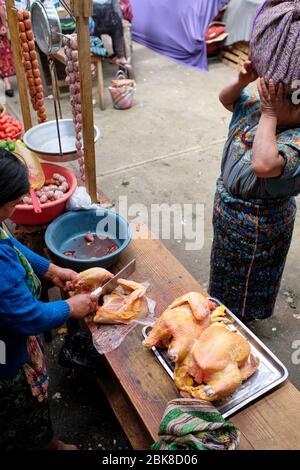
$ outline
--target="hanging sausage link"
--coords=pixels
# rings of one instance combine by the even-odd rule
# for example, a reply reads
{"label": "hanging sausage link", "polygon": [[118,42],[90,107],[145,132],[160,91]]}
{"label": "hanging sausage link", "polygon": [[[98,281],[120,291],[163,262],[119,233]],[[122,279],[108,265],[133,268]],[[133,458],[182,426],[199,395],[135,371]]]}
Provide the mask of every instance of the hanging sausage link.
{"label": "hanging sausage link", "polygon": [[22,46],[23,61],[26,73],[32,105],[38,116],[38,122],[42,123],[48,120],[45,105],[44,92],[42,84],[39,60],[37,55],[31,21],[29,12],[25,10],[18,10],[18,18],[20,38]]}
{"label": "hanging sausage link", "polygon": [[78,50],[77,35],[73,34],[64,38],[65,54],[67,58],[66,73],[66,80],[70,88],[71,104],[73,116],[73,119],[76,131],[76,148],[80,166],[80,172],[82,181],[85,182],[85,164],[82,140],[82,118],[81,97],[80,78],[79,67]]}

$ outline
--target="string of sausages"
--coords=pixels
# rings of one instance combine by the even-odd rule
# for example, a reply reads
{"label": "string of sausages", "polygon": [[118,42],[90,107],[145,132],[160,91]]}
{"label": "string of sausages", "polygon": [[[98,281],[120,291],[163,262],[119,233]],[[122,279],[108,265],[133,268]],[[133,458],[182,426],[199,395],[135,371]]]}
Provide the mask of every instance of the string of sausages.
{"label": "string of sausages", "polygon": [[69,85],[70,89],[70,99],[72,110],[74,123],[76,131],[76,148],[79,161],[81,178],[84,183],[85,179],[85,164],[82,140],[82,119],[81,96],[78,48],[77,35],[75,34],[64,37],[64,49],[67,60],[66,69],[66,81]]}
{"label": "string of sausages", "polygon": [[40,66],[36,50],[30,15],[29,11],[23,10],[18,10],[18,17],[19,31],[22,47],[23,61],[26,73],[32,105],[38,116],[38,122],[42,123],[48,120],[46,112],[44,94],[41,77]]}

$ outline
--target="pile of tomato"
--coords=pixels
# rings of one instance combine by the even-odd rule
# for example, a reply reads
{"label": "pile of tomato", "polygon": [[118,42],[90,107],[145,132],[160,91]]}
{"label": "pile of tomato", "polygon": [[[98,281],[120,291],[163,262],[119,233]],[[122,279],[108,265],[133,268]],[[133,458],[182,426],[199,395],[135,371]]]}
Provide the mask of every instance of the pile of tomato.
{"label": "pile of tomato", "polygon": [[19,139],[24,129],[22,123],[16,120],[7,115],[3,115],[5,116],[0,116],[0,140],[4,140],[14,142]]}

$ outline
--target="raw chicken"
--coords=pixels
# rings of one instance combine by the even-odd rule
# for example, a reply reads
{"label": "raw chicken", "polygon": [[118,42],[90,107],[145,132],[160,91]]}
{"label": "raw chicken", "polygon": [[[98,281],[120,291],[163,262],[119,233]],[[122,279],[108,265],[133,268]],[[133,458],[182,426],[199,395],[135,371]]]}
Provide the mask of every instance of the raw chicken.
{"label": "raw chicken", "polygon": [[258,359],[251,354],[249,343],[239,334],[228,329],[225,323],[233,323],[226,315],[226,310],[224,306],[217,307],[215,303],[207,299],[199,293],[192,292],[176,300],[168,308],[155,323],[151,332],[144,342],[145,346],[150,349],[154,346],[161,348],[168,348],[168,355],[175,366],[174,381],[182,396],[197,398],[209,401],[219,400],[230,395],[246,380],[256,371],[259,363]]}
{"label": "raw chicken", "polygon": [[[129,280],[119,279],[118,283],[121,289],[116,289],[103,297],[103,305],[99,307],[94,318],[95,323],[112,324],[126,324],[132,321],[147,315],[148,311],[148,302],[146,296],[147,288],[141,284]],[[86,293],[91,293],[99,287],[102,286],[114,277],[111,273],[104,269],[100,268],[92,268],[79,274],[77,282],[72,284],[70,282],[68,286],[71,295]]]}
{"label": "raw chicken", "polygon": [[[175,384],[181,391],[183,395],[210,401],[214,401],[226,398],[232,394],[246,380],[256,371],[259,361],[251,352],[249,343],[241,335],[236,332],[230,331],[225,325],[215,324],[206,329],[194,343],[193,349],[182,364],[177,365],[175,373]],[[196,387],[193,383],[194,381],[201,385]]]}
{"label": "raw chicken", "polygon": [[144,346],[150,349],[154,346],[163,348],[167,346],[170,359],[174,362],[182,361],[186,356],[190,350],[196,338],[198,338],[205,328],[209,326],[211,322],[209,313],[216,308],[215,304],[211,302],[199,293],[192,292],[174,301],[161,316],[157,321],[148,337],[144,342]]}
{"label": "raw chicken", "polygon": [[78,281],[74,284],[69,283],[68,287],[71,291],[71,295],[87,293],[91,293],[99,287],[102,286],[114,277],[110,272],[102,268],[92,268],[82,272],[78,276]]}
{"label": "raw chicken", "polygon": [[146,315],[148,312],[148,303],[146,297],[147,288],[140,284],[135,282],[122,279],[118,279],[118,283],[122,288],[123,292],[116,289],[112,293],[105,295],[103,301],[104,301],[103,306],[99,307],[93,320],[97,323],[108,324],[126,324],[141,317]]}
{"label": "raw chicken", "polygon": [[90,232],[89,232],[84,235],[85,241],[89,244],[91,244],[95,242],[95,236]]}

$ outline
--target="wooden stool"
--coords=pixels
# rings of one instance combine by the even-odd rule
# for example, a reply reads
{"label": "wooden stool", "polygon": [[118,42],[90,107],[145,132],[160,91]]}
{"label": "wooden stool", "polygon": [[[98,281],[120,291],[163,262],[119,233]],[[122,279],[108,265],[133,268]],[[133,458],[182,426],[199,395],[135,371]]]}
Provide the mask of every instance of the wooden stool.
{"label": "wooden stool", "polygon": [[103,69],[103,65],[102,58],[98,56],[92,55],[91,59],[93,64],[96,65],[97,73],[98,88],[99,98],[100,110],[105,110],[106,108],[105,103],[104,82]]}

